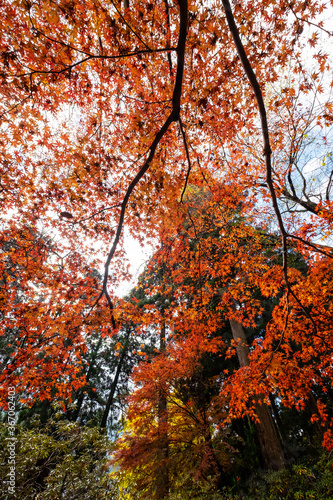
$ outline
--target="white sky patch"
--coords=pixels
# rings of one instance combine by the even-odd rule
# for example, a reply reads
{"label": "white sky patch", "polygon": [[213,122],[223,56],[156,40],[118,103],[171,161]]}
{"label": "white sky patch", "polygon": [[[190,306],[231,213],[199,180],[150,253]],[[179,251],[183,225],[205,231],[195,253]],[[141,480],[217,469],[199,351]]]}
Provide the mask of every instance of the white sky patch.
{"label": "white sky patch", "polygon": [[139,275],[143,272],[148,262],[152,255],[154,250],[152,246],[145,244],[144,247],[136,240],[130,235],[128,230],[124,227],[124,247],[128,258],[130,263],[130,272],[132,276],[132,279],[128,281],[123,281],[119,287],[115,290],[116,294],[122,297],[128,294],[131,290],[137,283]]}

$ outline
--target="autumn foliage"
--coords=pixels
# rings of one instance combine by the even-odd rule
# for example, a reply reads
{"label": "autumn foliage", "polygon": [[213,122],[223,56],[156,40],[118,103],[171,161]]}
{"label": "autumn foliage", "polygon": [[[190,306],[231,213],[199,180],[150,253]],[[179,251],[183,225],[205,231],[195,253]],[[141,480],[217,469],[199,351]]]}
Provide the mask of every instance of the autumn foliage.
{"label": "autumn foliage", "polygon": [[[130,475],[137,489],[150,498],[161,498],[212,479],[214,491],[221,491],[223,473],[232,469],[233,458],[246,419],[254,423],[265,468],[282,469],[288,461],[284,437],[279,432],[279,415],[290,410],[304,414],[326,450],[333,449],[332,418],[332,319],[333,315],[332,206],[332,33],[328,27],[333,5],[319,0],[216,1],[178,0],[110,1],[104,0],[1,1],[0,54],[0,179],[1,233],[0,238],[1,402],[6,411],[8,387],[16,387],[19,409],[58,399],[69,414],[78,418],[101,351],[115,373],[109,394],[95,399],[105,410],[93,417],[105,428],[115,402],[118,380],[129,381],[126,404],[122,393],[123,431],[112,458],[125,476],[122,488]],[[152,256],[130,296],[119,298],[119,287],[131,278],[123,231],[152,248]],[[158,463],[165,466],[161,477]]]}

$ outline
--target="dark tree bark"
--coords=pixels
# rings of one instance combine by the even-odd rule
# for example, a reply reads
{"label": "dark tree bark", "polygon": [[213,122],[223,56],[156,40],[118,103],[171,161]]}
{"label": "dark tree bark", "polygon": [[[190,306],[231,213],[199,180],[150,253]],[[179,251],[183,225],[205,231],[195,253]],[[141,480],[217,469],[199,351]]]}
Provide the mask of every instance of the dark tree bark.
{"label": "dark tree bark", "polygon": [[[255,424],[261,451],[265,466],[267,469],[278,470],[285,468],[286,463],[281,444],[272,416],[269,408],[261,396],[257,396],[257,402],[255,406],[255,410],[260,422]],[[249,356],[249,348],[243,326],[235,320],[230,320],[230,322],[233,338],[237,342],[236,346],[236,350],[240,366],[242,367],[250,365]]]}
{"label": "dark tree bark", "polygon": [[[160,468],[158,476],[156,479],[156,486],[157,494],[156,498],[160,500],[167,498],[169,494],[169,471],[168,467],[169,453],[168,430],[168,423],[167,400],[166,394],[162,390],[160,392],[158,404],[158,421],[159,443],[159,458]],[[160,347],[159,349],[161,354],[165,353],[166,347],[166,331],[165,324],[164,311],[162,308],[162,322],[160,336]]]}
{"label": "dark tree bark", "polygon": [[319,420],[316,420],[315,424],[317,431],[321,437],[322,438],[323,438],[324,431],[326,429],[322,427],[319,422],[320,420],[319,412],[317,402],[312,392],[310,392],[306,403],[309,410],[310,410],[311,414],[317,416]]}
{"label": "dark tree bark", "polygon": [[85,389],[89,386],[91,376],[92,376],[93,371],[95,364],[96,359],[102,342],[102,339],[100,338],[97,344],[95,349],[92,354],[90,362],[88,371],[86,375],[86,385],[80,389],[80,391],[77,398],[76,406],[75,410],[71,412],[70,416],[71,420],[76,421],[77,421],[81,410],[84,399],[84,393]]}
{"label": "dark tree bark", "polygon": [[125,344],[121,353],[117,367],[114,379],[111,385],[109,395],[103,415],[100,428],[102,432],[106,427],[107,421],[109,414],[111,408],[114,401],[114,398],[120,374],[123,367],[124,362],[128,349],[130,332],[129,328],[126,337]]}
{"label": "dark tree bark", "polygon": [[269,399],[270,399],[273,416],[276,424],[277,431],[279,435],[280,439],[280,442],[285,446],[286,440],[287,442],[287,437],[284,431],[282,422],[279,413],[275,400],[274,396],[271,394],[269,394]]}

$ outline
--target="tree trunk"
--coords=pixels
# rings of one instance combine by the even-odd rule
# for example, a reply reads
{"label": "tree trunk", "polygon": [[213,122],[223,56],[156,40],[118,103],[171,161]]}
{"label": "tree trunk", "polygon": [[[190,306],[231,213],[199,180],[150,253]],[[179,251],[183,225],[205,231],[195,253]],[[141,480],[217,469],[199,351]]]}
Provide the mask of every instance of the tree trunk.
{"label": "tree trunk", "polygon": [[106,427],[108,417],[111,407],[113,403],[118,381],[127,351],[129,342],[130,330],[129,328],[126,338],[125,344],[122,351],[117,367],[115,376],[113,382],[112,382],[108,399],[103,415],[100,428],[102,432]]}
{"label": "tree trunk", "polygon": [[216,476],[216,484],[218,488],[222,488],[224,476],[225,476],[224,471],[217,457],[213,446],[209,424],[207,421],[207,426],[205,434],[205,441],[206,449],[209,455],[209,462],[208,460],[209,468],[207,469],[206,480],[209,476],[212,477]]}
{"label": "tree trunk", "polygon": [[[259,422],[255,424],[262,455],[266,469],[279,470],[284,468],[286,464],[280,441],[277,432],[270,410],[266,403],[263,401],[263,397],[257,396],[256,398],[257,402],[255,406],[255,410],[259,420]],[[231,329],[234,340],[237,342],[236,349],[240,366],[242,367],[250,365],[249,356],[249,348],[243,327],[241,324],[234,320],[230,320]]]}
{"label": "tree trunk", "polygon": [[[169,473],[168,466],[169,454],[168,431],[167,396],[161,389],[158,404],[158,422],[159,444],[159,466],[158,475],[156,479],[156,486],[157,494],[156,499],[161,500],[167,498],[169,493]],[[166,348],[165,319],[162,317],[162,322],[160,336],[160,354],[165,353]],[[162,310],[162,315],[165,313]]]}
{"label": "tree trunk", "polygon": [[315,398],[312,391],[310,391],[308,395],[307,401],[306,403],[312,415],[319,417],[315,422],[315,426],[319,434],[323,439],[324,428],[320,425],[319,420],[320,422],[319,412],[316,399]]}
{"label": "tree trunk", "polygon": [[276,405],[274,396],[271,394],[269,394],[269,398],[270,400],[273,417],[275,422],[278,434],[279,434],[280,442],[284,444],[284,446],[287,440],[287,437],[284,431],[283,426],[278,410],[277,405]]}
{"label": "tree trunk", "polygon": [[77,398],[76,409],[71,412],[70,417],[74,422],[77,421],[79,416],[80,412],[84,399],[84,393],[86,388],[89,387],[90,379],[91,375],[92,375],[99,349],[101,345],[102,339],[100,338],[94,351],[93,351],[89,365],[89,368],[86,377],[86,385],[80,389],[80,390],[79,394]]}

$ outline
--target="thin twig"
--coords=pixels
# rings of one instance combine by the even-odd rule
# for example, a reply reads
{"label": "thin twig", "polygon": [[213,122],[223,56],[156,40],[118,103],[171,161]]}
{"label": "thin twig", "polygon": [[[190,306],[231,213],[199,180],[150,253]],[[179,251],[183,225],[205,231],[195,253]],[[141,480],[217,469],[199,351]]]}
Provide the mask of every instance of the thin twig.
{"label": "thin twig", "polygon": [[111,1],[112,5],[113,5],[117,12],[120,17],[125,24],[145,47],[148,49],[150,48],[134,30],[126,20],[121,12],[115,4],[116,3],[112,0]]}
{"label": "thin twig", "polygon": [[331,32],[327,30],[323,27],[313,22],[306,19],[300,18],[296,13],[293,8],[291,3],[287,4],[294,15],[299,24],[301,23],[299,22],[307,23],[308,25],[316,27],[316,28],[321,30],[330,36],[333,36],[333,31]]}
{"label": "thin twig", "polygon": [[85,221],[89,220],[102,213],[106,211],[114,209],[112,208],[117,208],[121,207],[121,204],[119,203],[101,210],[95,213],[90,216],[80,220],[72,222],[71,220],[68,220],[68,224],[69,223],[73,225],[79,224]]}
{"label": "thin twig", "polygon": [[74,67],[78,66],[88,61],[97,59],[106,60],[116,60],[124,58],[132,57],[143,54],[161,53],[164,52],[175,51],[178,49],[171,47],[172,48],[166,47],[168,48],[152,49],[145,49],[122,54],[110,55],[104,55],[98,54],[94,55],[90,55],[85,58],[80,60],[75,63],[71,64],[60,70],[40,70],[36,69],[26,66],[29,70],[29,72],[15,75],[16,78],[21,77],[29,76],[37,74],[51,74],[58,75],[63,73],[67,71],[71,71]]}
{"label": "thin twig", "polygon": [[[304,244],[310,247],[315,251],[324,255],[330,258],[333,258],[333,253],[328,253],[318,247],[318,245],[314,244],[311,243],[298,236],[291,234],[287,233],[287,237],[290,238],[300,241]],[[331,247],[326,247],[329,248]]]}

